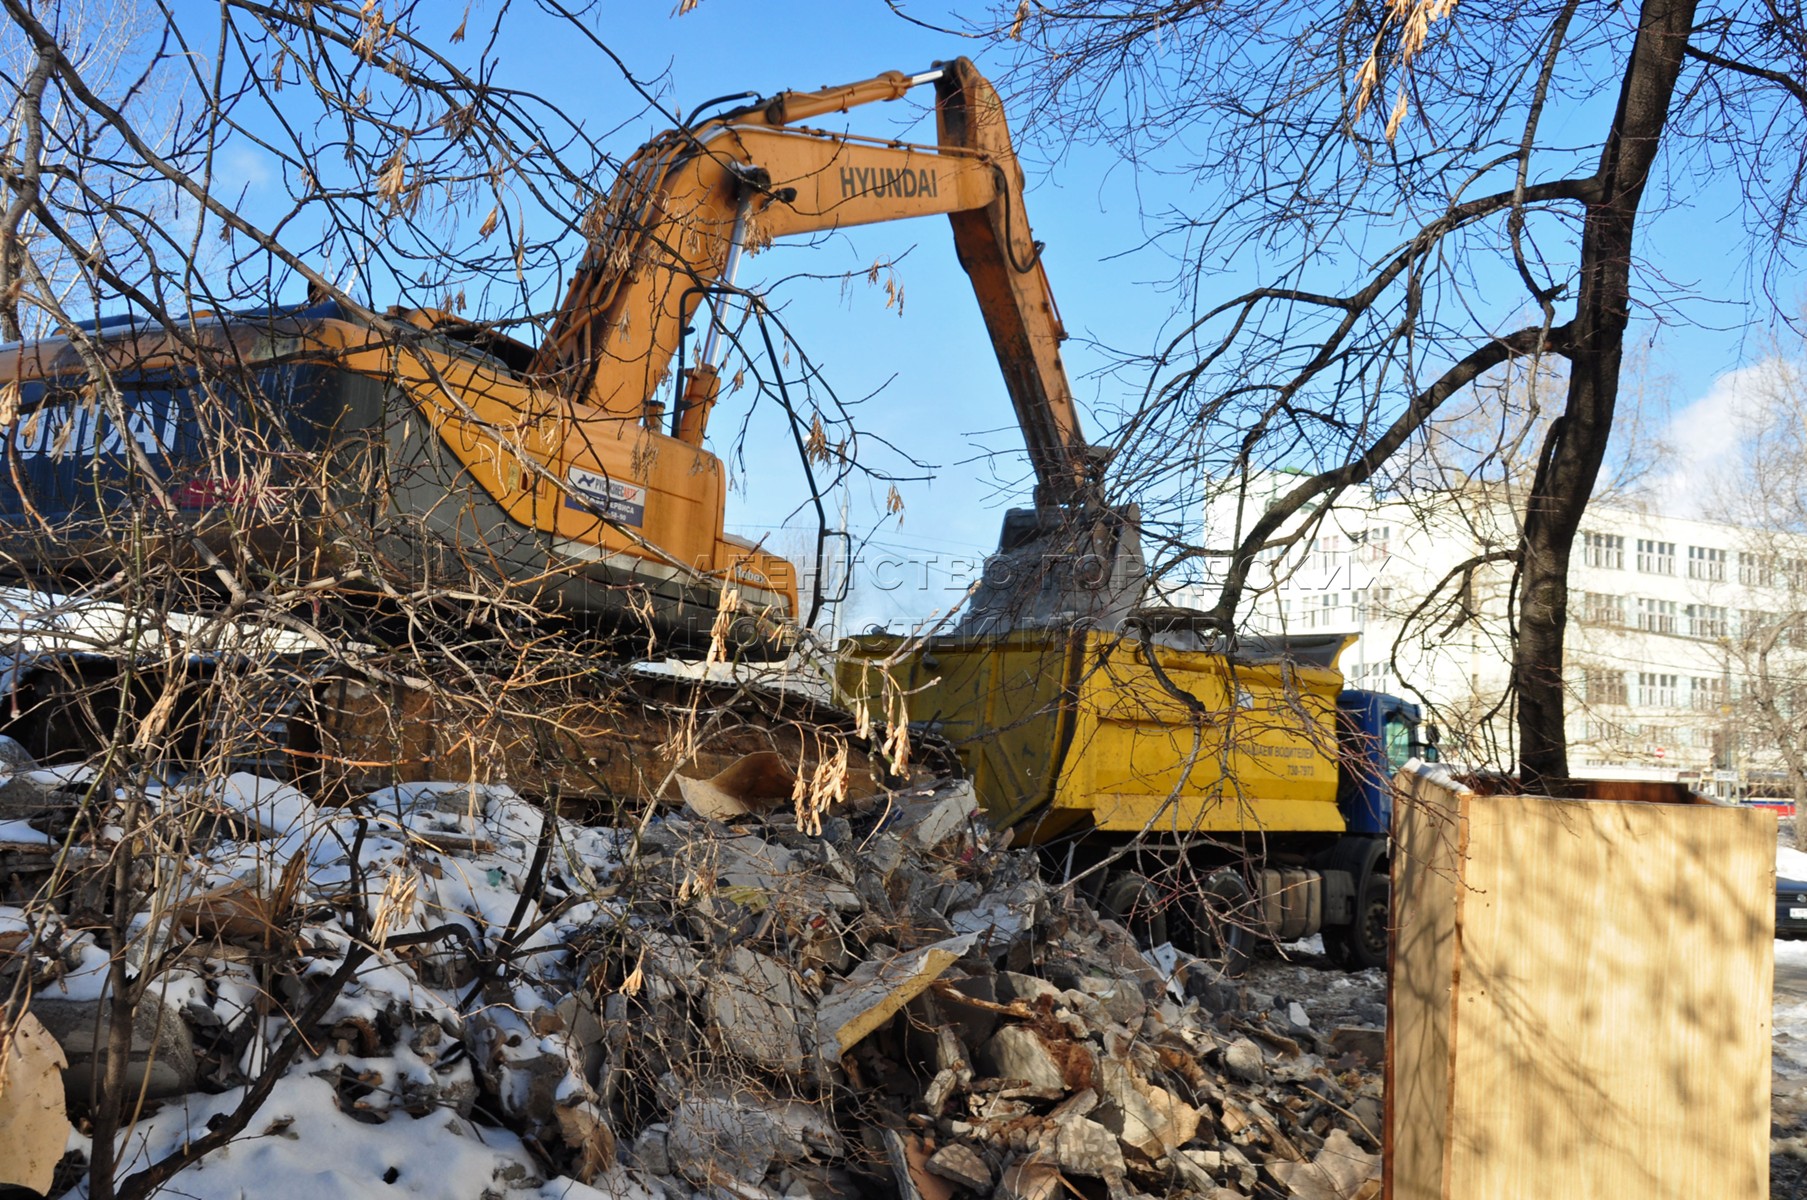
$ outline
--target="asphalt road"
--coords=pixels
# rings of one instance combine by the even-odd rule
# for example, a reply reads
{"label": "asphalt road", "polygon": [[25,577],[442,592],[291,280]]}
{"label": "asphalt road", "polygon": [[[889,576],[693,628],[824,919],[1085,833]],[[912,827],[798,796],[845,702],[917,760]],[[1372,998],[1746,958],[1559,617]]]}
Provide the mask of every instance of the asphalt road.
{"label": "asphalt road", "polygon": [[1785,962],[1778,960],[1775,965],[1774,991],[1776,1004],[1807,1002],[1807,964]]}

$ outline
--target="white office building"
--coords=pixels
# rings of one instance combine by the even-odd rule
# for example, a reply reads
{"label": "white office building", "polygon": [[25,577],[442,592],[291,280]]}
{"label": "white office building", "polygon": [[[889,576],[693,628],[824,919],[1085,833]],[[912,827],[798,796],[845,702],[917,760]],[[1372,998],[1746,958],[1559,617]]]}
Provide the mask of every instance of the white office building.
{"label": "white office building", "polygon": [[[1680,778],[1719,794],[1777,790],[1780,764],[1771,741],[1748,733],[1752,660],[1741,639],[1778,615],[1807,608],[1807,545],[1720,523],[1664,516],[1635,509],[1593,506],[1584,519],[1571,564],[1566,669],[1571,768],[1578,775]],[[1245,625],[1252,632],[1345,632],[1356,636],[1341,662],[1351,684],[1429,701],[1453,753],[1474,764],[1509,765],[1514,760],[1515,716],[1505,705],[1511,650],[1507,602],[1511,565],[1493,556],[1518,545],[1517,512],[1497,491],[1475,490],[1384,500],[1351,496],[1291,527],[1299,536],[1289,548],[1266,553],[1251,578]],[[1807,665],[1798,636],[1778,640],[1768,669],[1802,678]],[[1181,600],[1215,598],[1208,586]],[[1226,527],[1235,509],[1217,512]]]}

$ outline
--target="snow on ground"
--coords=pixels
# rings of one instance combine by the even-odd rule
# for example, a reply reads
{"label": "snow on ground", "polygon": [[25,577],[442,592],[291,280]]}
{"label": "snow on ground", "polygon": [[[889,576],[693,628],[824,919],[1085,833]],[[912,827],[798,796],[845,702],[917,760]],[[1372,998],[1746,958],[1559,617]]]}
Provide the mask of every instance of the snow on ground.
{"label": "snow on ground", "polygon": [[1777,876],[1796,880],[1807,881],[1807,853],[1787,845],[1777,845]]}
{"label": "snow on ground", "polygon": [[[295,1071],[283,1077],[256,1117],[250,1132],[183,1171],[175,1192],[193,1200],[234,1200],[251,1195],[263,1200],[306,1200],[404,1195],[452,1200],[467,1200],[481,1193],[508,1191],[511,1200],[561,1196],[576,1200],[598,1193],[565,1177],[544,1191],[511,1189],[541,1175],[520,1138],[507,1130],[481,1126],[442,1108],[418,1118],[398,1113],[382,1124],[367,1123],[345,1114],[328,1079]],[[172,1152],[216,1115],[231,1112],[243,1093],[237,1089],[218,1095],[192,1095],[175,1102],[139,1126],[128,1140],[123,1167],[127,1173]],[[631,1200],[652,1195],[623,1177],[601,1193]]]}

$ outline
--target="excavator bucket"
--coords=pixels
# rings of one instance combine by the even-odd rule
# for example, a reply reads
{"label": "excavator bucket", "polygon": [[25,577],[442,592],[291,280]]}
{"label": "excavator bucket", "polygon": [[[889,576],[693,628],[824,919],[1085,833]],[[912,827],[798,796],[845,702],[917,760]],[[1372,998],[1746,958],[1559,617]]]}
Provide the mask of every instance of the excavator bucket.
{"label": "excavator bucket", "polygon": [[1115,630],[1139,605],[1146,587],[1146,566],[1141,549],[1138,506],[1050,506],[1007,511],[997,553],[988,558],[982,576],[955,631],[956,635],[995,636],[1018,630],[1081,626]]}

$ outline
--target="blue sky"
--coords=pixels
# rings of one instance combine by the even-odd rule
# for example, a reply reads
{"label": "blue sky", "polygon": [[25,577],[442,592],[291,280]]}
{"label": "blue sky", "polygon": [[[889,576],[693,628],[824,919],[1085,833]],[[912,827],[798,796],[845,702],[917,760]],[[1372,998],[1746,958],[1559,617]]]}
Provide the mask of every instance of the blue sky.
{"label": "blue sky", "polygon": [[[905,296],[901,314],[861,275],[845,286],[832,279],[790,281],[780,291],[785,321],[843,399],[872,396],[860,409],[860,427],[938,468],[932,480],[904,482],[902,522],[883,520],[884,486],[856,486],[846,500],[855,534],[872,532],[856,616],[861,621],[919,617],[958,598],[960,581],[994,543],[1004,507],[1028,502],[1027,470],[989,343],[942,217],[851,230],[808,246],[776,247],[750,260],[739,281],[752,288],[795,272],[859,273],[876,260],[892,259]],[[995,78],[1004,67],[981,44],[900,21],[881,0],[798,0],[779,6],[747,0],[704,0],[683,17],[664,4],[614,4],[603,35],[610,46],[669,106],[686,110],[720,94],[822,87],[967,53]],[[1171,203],[1196,213],[1212,211],[1211,184],[1141,177],[1098,147],[1076,146],[1051,171],[1030,165],[1028,208],[1068,330],[1067,365],[1083,403],[1113,409],[1129,382],[1099,373],[1109,360],[1091,342],[1135,352],[1152,348],[1169,318],[1171,300],[1159,285],[1171,267],[1163,256],[1138,248],[1146,232],[1137,213]],[[1640,318],[1633,335],[1679,410],[1694,403],[1691,428],[1709,419],[1720,379],[1770,352],[1764,315],[1746,306],[1747,278],[1711,231],[1733,205],[1712,177],[1678,181],[1692,204],[1656,216],[1643,229],[1670,286],[1691,295],[1669,324]],[[502,80],[535,89],[558,103],[622,157],[667,123],[648,113],[626,82],[568,34],[553,35],[531,6],[512,9],[498,51]],[[801,473],[782,423],[768,411],[753,421],[728,511],[729,528],[794,554],[814,535]],[[933,142],[930,88],[904,101],[858,109],[837,127]],[[717,409],[714,430],[726,435],[740,426],[731,397]],[[933,24],[955,25],[940,5],[908,5],[907,11]],[[253,189],[276,186],[251,157],[239,165]],[[873,446],[873,461],[907,473],[909,465]],[[1243,278],[1227,275],[1209,286],[1238,291]],[[446,4],[447,32],[458,22],[463,4]],[[1007,93],[1006,106],[1020,124],[1021,108]]]}

